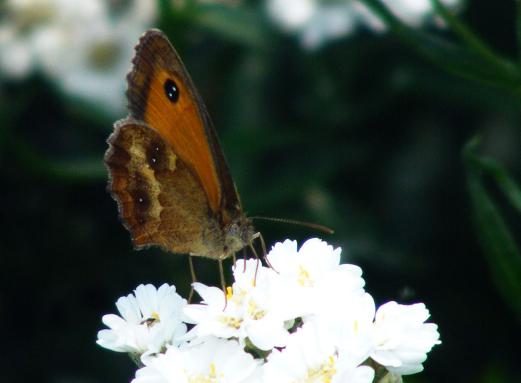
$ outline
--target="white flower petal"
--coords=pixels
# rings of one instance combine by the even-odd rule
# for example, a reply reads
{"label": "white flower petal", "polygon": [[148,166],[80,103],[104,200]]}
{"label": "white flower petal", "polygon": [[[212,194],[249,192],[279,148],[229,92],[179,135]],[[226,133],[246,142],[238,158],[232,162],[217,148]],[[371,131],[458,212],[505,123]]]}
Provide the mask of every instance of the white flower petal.
{"label": "white flower petal", "polygon": [[209,338],[205,342],[192,346],[181,348],[170,347],[165,354],[161,354],[154,358],[147,359],[146,366],[136,372],[136,376],[132,383],[161,383],[204,382],[209,381],[232,383],[250,382],[249,378],[257,373],[258,364],[251,355],[246,353],[237,342],[221,340],[214,338]]}
{"label": "white flower petal", "polygon": [[430,315],[424,304],[402,305],[392,301],[383,305],[377,310],[374,324],[376,339],[376,347],[370,358],[387,368],[390,372],[402,375],[410,374],[423,370],[422,363],[427,359],[427,354],[433,346],[440,343],[436,324],[424,323]]}

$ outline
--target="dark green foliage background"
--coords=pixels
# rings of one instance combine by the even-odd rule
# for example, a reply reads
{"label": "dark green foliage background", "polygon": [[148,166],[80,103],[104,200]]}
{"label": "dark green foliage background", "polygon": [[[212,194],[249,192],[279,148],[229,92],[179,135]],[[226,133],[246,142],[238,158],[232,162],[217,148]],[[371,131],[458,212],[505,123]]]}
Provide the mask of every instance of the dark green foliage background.
{"label": "dark green foliage background", "polygon": [[[407,382],[520,382],[520,317],[509,302],[519,298],[500,293],[501,275],[492,271],[492,261],[480,245],[483,233],[475,228],[462,151],[471,138],[480,134],[479,154],[497,160],[518,181],[521,177],[521,99],[518,92],[470,78],[462,71],[449,73],[392,34],[376,35],[364,32],[334,42],[315,52],[303,52],[295,39],[281,34],[265,20],[258,4],[246,3],[250,13],[194,6],[178,14],[163,12],[160,23],[184,59],[212,115],[248,214],[292,218],[327,224],[337,230],[329,237],[302,228],[262,222],[257,224],[269,243],[287,238],[303,239],[318,235],[343,249],[344,260],[362,266],[369,289],[378,305],[392,299],[404,303],[425,302],[439,327],[443,344],[431,351],[424,373],[406,378]],[[0,373],[1,382],[129,382],[135,369],[128,357],[104,350],[94,344],[103,314],[115,311],[114,301],[141,283],[174,283],[185,296],[190,286],[186,256],[168,255],[156,250],[132,251],[128,234],[119,222],[115,204],[106,191],[106,173],[101,162],[114,117],[62,94],[43,77],[36,75],[20,83],[4,79],[0,86],[0,167],[1,175],[0,300],[1,346]],[[515,3],[478,0],[470,2],[460,18],[499,52],[516,60]],[[485,187],[517,242],[521,220],[491,177],[483,177]],[[195,264],[202,281],[217,283],[217,264],[202,259]],[[455,38],[449,33],[429,32],[449,41]]]}

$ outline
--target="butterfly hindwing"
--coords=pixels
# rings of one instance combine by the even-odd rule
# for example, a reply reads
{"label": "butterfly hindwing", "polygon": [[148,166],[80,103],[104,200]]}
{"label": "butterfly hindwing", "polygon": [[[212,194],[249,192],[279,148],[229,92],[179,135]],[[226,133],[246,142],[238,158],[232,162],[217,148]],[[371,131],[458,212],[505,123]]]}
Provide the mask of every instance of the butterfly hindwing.
{"label": "butterfly hindwing", "polygon": [[132,235],[134,245],[138,247],[157,245],[169,251],[181,253],[203,253],[207,251],[204,244],[216,229],[213,225],[218,224],[208,219],[208,206],[205,194],[198,181],[193,174],[154,130],[144,124],[128,119],[117,122],[114,133],[108,139],[109,145],[105,160],[111,175],[109,188],[118,202],[121,218]]}

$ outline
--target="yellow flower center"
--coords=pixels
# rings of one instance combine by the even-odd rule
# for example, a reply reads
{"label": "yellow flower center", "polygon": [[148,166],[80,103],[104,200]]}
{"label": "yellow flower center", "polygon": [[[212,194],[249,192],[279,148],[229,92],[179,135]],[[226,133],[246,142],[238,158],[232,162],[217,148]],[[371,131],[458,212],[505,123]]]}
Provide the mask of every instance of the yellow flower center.
{"label": "yellow flower center", "polygon": [[234,317],[222,315],[219,317],[219,321],[225,325],[229,327],[231,327],[235,329],[239,329],[240,328],[243,321],[243,319],[241,318]]}
{"label": "yellow flower center", "polygon": [[298,282],[301,286],[306,287],[312,287],[313,285],[313,281],[310,276],[309,272],[301,265],[299,265],[299,269]]}
{"label": "yellow flower center", "polygon": [[208,374],[202,374],[202,373],[194,375],[188,378],[188,382],[191,383],[219,383],[219,382],[224,380],[224,374],[222,373],[218,373],[214,363],[210,363],[210,370]]}
{"label": "yellow flower center", "polygon": [[308,369],[307,374],[304,378],[294,382],[297,383],[331,383],[332,379],[336,373],[335,360],[333,356],[329,356],[327,362],[325,362],[316,368],[312,368]]}
{"label": "yellow flower center", "polygon": [[94,70],[105,71],[112,68],[117,62],[122,52],[120,45],[116,41],[106,40],[101,40],[94,43],[90,48],[88,52],[88,62]]}
{"label": "yellow flower center", "polygon": [[259,320],[263,318],[266,314],[266,312],[259,307],[255,301],[251,300],[248,303],[248,313],[251,318],[255,320]]}

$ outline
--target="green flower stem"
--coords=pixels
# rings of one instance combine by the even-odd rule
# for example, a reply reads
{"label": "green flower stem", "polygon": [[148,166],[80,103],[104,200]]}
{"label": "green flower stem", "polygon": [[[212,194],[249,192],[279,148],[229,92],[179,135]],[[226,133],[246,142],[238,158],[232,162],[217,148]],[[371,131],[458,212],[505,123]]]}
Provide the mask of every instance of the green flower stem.
{"label": "green flower stem", "polygon": [[466,44],[484,57],[494,61],[496,60],[497,54],[493,52],[491,48],[486,45],[474,32],[464,24],[447,9],[447,7],[442,4],[440,0],[430,0],[433,7],[436,12],[446,23],[455,34],[461,38]]}
{"label": "green flower stem", "polygon": [[480,166],[483,171],[493,177],[512,206],[521,214],[521,187],[510,175],[507,170],[500,165],[497,161],[491,158],[482,157],[480,158],[475,158],[476,164]]}
{"label": "green flower stem", "polygon": [[471,49],[484,59],[497,66],[499,70],[510,72],[513,77],[519,78],[519,72],[516,66],[506,59],[502,57],[481,40],[476,34],[449,11],[446,6],[442,4],[440,0],[430,0],[433,7],[436,12],[447,24],[452,31]]}

